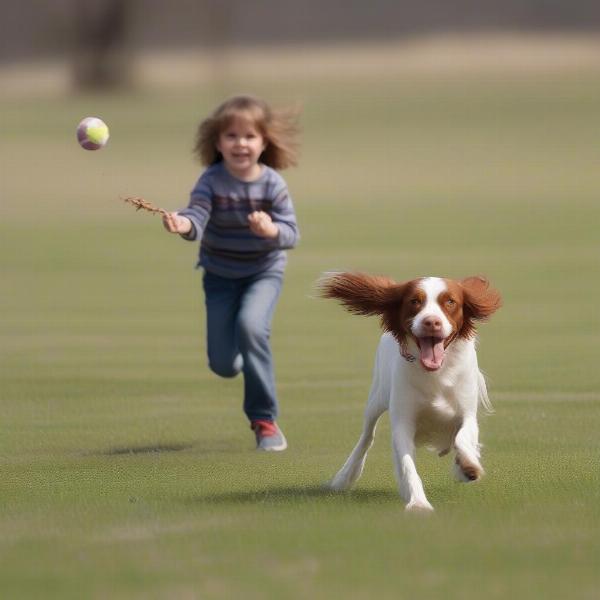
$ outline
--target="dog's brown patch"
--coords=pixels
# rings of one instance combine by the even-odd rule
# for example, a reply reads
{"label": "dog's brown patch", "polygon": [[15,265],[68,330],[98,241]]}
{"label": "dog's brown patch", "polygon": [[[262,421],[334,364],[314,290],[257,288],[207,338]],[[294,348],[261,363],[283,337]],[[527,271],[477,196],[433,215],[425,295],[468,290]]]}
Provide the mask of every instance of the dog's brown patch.
{"label": "dog's brown patch", "polygon": [[483,469],[478,465],[471,462],[466,459],[459,453],[456,457],[456,463],[462,472],[469,481],[476,481],[482,477],[484,473]]}

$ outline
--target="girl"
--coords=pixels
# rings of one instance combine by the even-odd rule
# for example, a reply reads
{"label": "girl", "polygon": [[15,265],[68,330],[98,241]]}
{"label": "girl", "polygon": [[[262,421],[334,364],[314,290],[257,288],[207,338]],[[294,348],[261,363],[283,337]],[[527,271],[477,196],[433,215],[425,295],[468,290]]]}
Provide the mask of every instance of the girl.
{"label": "girl", "polygon": [[297,164],[296,136],[298,131],[295,112],[274,112],[263,100],[250,96],[236,96],[224,102],[199,127],[194,151],[206,167],[192,191],[188,207],[181,211],[164,214],[163,222],[166,229],[190,241],[201,240],[198,265],[204,268],[203,282],[206,310],[208,363],[212,371],[223,377],[233,377],[242,371],[244,379],[244,410],[256,435],[257,449],[280,452],[287,447],[286,439],[275,422],[278,412],[271,349],[269,339],[273,314],[281,289],[286,260],[285,250],[296,246],[299,236],[293,205],[285,182],[276,170]]}

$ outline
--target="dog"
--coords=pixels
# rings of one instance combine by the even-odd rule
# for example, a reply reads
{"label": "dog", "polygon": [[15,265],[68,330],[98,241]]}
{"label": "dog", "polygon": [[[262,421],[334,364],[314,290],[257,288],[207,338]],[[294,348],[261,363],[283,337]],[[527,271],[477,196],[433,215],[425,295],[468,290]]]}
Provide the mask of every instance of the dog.
{"label": "dog", "polygon": [[478,366],[476,350],[476,322],[487,320],[503,304],[499,292],[492,288],[486,278],[478,276],[457,280],[429,277],[398,283],[386,277],[347,272],[325,274],[318,283],[321,296],[338,300],[349,312],[360,315],[379,315],[384,332],[376,352],[373,378],[364,416],[363,430],[357,444],[342,467],[327,485],[334,491],[348,490],[361,476],[368,451],[372,444],[378,419],[389,409],[395,470],[400,495],[409,511],[433,511],[415,465],[415,448],[424,444],[442,456],[455,450],[454,473],[459,481],[467,482],[479,480],[485,472],[481,464],[477,416],[478,404],[492,412],[484,378]]}

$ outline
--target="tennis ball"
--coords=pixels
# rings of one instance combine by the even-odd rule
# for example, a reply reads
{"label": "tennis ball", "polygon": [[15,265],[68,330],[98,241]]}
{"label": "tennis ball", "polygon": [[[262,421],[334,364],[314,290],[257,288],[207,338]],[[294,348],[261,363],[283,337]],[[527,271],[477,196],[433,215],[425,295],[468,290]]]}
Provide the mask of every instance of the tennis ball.
{"label": "tennis ball", "polygon": [[82,148],[89,150],[98,150],[105,146],[109,138],[109,130],[107,126],[100,118],[94,117],[85,117],[79,124],[77,128],[77,139]]}

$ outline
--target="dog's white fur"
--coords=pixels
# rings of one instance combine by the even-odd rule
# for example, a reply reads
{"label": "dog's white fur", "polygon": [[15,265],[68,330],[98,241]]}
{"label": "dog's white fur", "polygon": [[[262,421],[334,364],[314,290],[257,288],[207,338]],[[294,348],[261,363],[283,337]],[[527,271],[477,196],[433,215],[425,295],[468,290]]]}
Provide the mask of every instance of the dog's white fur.
{"label": "dog's white fur", "polygon": [[[328,485],[333,490],[348,490],[361,476],[368,451],[372,444],[378,419],[387,409],[390,415],[393,455],[400,495],[406,503],[406,510],[434,510],[425,494],[422,482],[415,465],[415,447],[425,445],[443,455],[454,449],[456,453],[454,465],[455,476],[461,481],[477,480],[483,475],[478,437],[477,409],[480,401],[486,409],[491,409],[483,376],[478,367],[475,339],[456,338],[447,348],[442,366],[434,372],[427,371],[416,361],[409,362],[402,354],[399,344],[393,335],[388,332],[382,335],[376,354],[373,378],[364,417],[364,427],[358,442],[343,466]],[[418,337],[422,319],[432,314],[440,318],[445,336],[450,334],[451,325],[435,300],[445,285],[444,280],[436,278],[422,279],[422,285],[428,300],[412,322],[412,333]],[[412,337],[408,343],[408,351],[417,357],[419,351]]]}

